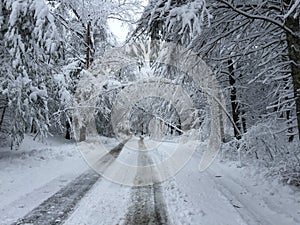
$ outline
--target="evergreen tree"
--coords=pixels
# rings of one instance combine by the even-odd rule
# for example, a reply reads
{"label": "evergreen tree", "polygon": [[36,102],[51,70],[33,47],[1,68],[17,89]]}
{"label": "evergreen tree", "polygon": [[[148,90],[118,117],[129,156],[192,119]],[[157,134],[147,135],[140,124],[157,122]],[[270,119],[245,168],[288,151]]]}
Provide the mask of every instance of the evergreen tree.
{"label": "evergreen tree", "polygon": [[1,47],[6,49],[0,53],[3,60],[5,67],[2,66],[1,77],[2,80],[1,85],[2,93],[8,101],[8,105],[11,110],[11,122],[9,132],[12,141],[12,145],[20,143],[26,131],[32,131],[41,135],[47,135],[49,123],[48,94],[54,84],[53,75],[54,70],[53,66],[60,55],[60,48],[61,40],[56,28],[53,17],[50,13],[47,4],[42,0],[22,0],[2,2],[2,12],[5,12],[1,18],[2,36]]}

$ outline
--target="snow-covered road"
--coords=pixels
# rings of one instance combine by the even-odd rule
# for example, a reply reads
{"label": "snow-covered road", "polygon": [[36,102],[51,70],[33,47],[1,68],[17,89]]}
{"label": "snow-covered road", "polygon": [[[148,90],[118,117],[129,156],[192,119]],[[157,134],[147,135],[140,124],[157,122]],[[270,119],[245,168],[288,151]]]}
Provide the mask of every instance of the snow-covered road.
{"label": "snow-covered road", "polygon": [[[168,224],[168,217],[166,205],[164,201],[162,186],[158,182],[150,185],[132,188],[130,202],[131,200],[131,204],[128,209],[125,220],[124,224],[128,225],[135,224]],[[145,145],[143,140],[138,140],[138,150],[139,148],[137,164],[142,166],[145,165],[149,165],[153,164],[152,157],[148,155],[147,148]],[[139,170],[137,172],[134,183],[138,184],[143,176]],[[153,171],[153,177],[157,176],[157,171]]]}
{"label": "snow-covered road", "polygon": [[[202,173],[198,171],[201,153],[206,144],[202,143],[189,162],[175,176],[162,183],[138,187],[132,187],[112,182],[90,171],[84,172],[87,168],[77,161],[73,168],[76,172],[76,167],[81,168],[81,173],[71,181],[66,181],[58,187],[52,184],[58,179],[50,173],[49,182],[38,187],[39,182],[33,182],[35,189],[26,194],[22,195],[22,191],[10,191],[10,187],[14,189],[19,189],[12,184],[4,184],[5,191],[1,185],[0,192],[19,193],[17,197],[11,194],[12,201],[0,195],[7,204],[0,210],[0,224],[13,224],[19,217],[18,224],[59,224],[74,225],[159,224],[176,224],[181,225],[185,224],[226,225],[256,224],[293,225],[300,224],[300,194],[299,189],[288,186],[283,186],[276,181],[269,180],[256,173],[256,169],[249,167],[237,168],[234,163],[220,163],[216,160],[209,169]],[[157,160],[150,152],[142,151],[132,154],[131,146],[136,146],[143,151],[154,143],[147,140],[131,139],[121,151],[115,148],[110,155],[103,157],[99,165],[104,170],[113,165],[116,157],[120,157],[128,161],[132,158],[137,165],[150,164]],[[161,149],[162,155],[169,149],[176,147],[176,143],[161,143],[156,147]],[[136,184],[143,175],[137,170],[133,175]],[[35,192],[37,196],[41,196],[42,200],[37,201],[28,199],[28,195],[33,197]],[[48,195],[42,195],[40,190],[46,190],[47,185],[52,185],[56,188],[48,187],[49,191]],[[20,206],[13,203],[21,202],[21,198],[23,202],[22,213],[15,210]],[[71,167],[70,163],[66,164],[66,160],[62,162]],[[0,166],[5,163],[0,160]],[[29,208],[24,200],[28,201]],[[43,219],[39,221],[36,216]]]}

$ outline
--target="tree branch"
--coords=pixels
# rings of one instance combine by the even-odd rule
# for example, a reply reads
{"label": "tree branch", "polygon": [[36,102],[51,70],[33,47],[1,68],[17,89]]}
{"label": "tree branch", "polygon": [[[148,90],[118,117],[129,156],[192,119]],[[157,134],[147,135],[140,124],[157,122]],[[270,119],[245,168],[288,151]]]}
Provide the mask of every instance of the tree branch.
{"label": "tree branch", "polygon": [[224,4],[230,8],[237,13],[246,17],[250,19],[254,19],[266,21],[271,23],[279,27],[285,31],[286,32],[292,35],[292,36],[299,37],[299,35],[295,33],[283,24],[271,18],[264,16],[255,15],[251,14],[239,9],[230,3],[224,0],[216,0],[219,2]]}

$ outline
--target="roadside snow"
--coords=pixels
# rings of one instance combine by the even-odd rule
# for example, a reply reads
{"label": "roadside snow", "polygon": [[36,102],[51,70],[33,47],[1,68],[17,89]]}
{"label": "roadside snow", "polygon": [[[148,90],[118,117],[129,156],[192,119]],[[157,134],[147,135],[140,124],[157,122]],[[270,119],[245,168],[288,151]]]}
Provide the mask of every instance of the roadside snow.
{"label": "roadside snow", "polygon": [[[190,162],[172,179],[164,183],[165,191],[165,196],[171,218],[178,224],[193,224],[197,225],[206,224],[239,225],[246,224],[256,224],[291,225],[300,224],[300,189],[289,186],[284,186],[276,180],[267,179],[261,175],[258,175],[258,169],[249,167],[238,168],[238,163],[226,162],[222,163],[217,160],[204,172],[199,172],[198,168],[201,157],[199,150],[192,158]],[[204,145],[199,149],[205,149]]]}
{"label": "roadside snow", "polygon": [[15,221],[19,218],[23,216],[56,192],[84,171],[88,169],[88,167],[75,147],[75,143],[61,138],[53,137],[47,139],[46,143],[33,141],[31,136],[26,136],[18,151],[7,148],[0,148],[0,200],[1,204],[0,209],[0,218],[1,224],[9,224]]}

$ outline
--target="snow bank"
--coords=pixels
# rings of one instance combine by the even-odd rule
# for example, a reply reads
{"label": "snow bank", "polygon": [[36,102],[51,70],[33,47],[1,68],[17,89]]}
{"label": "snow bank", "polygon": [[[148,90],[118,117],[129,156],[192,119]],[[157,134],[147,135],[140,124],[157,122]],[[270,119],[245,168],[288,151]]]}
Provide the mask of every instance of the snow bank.
{"label": "snow bank", "polygon": [[0,218],[1,224],[9,224],[21,217],[52,195],[62,187],[89,168],[82,158],[80,154],[75,147],[75,143],[64,139],[55,137],[49,138],[43,143],[39,141],[33,141],[31,136],[25,136],[24,142],[20,145],[20,149],[16,151],[8,148],[0,148],[0,197],[1,201],[0,212]]}

